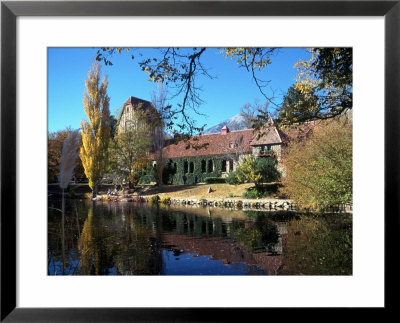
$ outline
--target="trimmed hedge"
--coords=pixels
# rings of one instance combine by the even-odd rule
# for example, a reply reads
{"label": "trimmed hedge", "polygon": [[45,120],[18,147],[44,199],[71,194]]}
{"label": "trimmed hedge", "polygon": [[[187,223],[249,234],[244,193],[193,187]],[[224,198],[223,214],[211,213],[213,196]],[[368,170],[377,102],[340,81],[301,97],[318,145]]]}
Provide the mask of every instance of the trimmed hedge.
{"label": "trimmed hedge", "polygon": [[205,183],[210,184],[222,183],[226,183],[226,182],[225,178],[217,177],[208,177],[206,178],[205,179]]}
{"label": "trimmed hedge", "polygon": [[235,170],[237,171],[231,171],[228,175],[225,180],[227,184],[234,185],[242,184],[244,182],[240,180],[237,175],[239,171],[240,170]]}

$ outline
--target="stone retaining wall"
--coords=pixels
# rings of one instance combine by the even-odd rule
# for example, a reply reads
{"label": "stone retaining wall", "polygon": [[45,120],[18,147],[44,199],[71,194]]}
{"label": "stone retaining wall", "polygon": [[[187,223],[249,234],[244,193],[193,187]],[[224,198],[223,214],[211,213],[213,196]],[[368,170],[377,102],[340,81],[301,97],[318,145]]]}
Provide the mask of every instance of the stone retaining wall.
{"label": "stone retaining wall", "polygon": [[[245,210],[252,209],[279,211],[296,211],[296,207],[295,203],[288,199],[234,199],[230,198],[222,199],[206,199],[182,198],[164,197],[164,201],[160,202],[165,204],[172,205],[195,206],[206,206],[241,209]],[[93,200],[104,200],[124,202],[135,202],[139,203],[144,202],[150,202],[154,196],[113,196],[109,198],[108,197],[99,195]],[[345,212],[352,213],[352,204],[347,204],[338,208],[334,208],[326,211],[337,212]]]}
{"label": "stone retaining wall", "polygon": [[[208,199],[182,198],[173,198],[171,197],[163,202],[170,205],[201,206],[207,206],[231,208],[250,209],[280,210],[295,210],[295,205],[290,200],[278,199]],[[107,198],[107,197],[98,195],[94,200],[105,200],[125,202],[150,202],[153,196],[145,196],[123,197],[125,196]]]}
{"label": "stone retaining wall", "polygon": [[[248,199],[205,199],[183,198],[170,198],[168,204],[173,205],[179,205],[202,206],[208,206],[221,207],[234,208],[251,209],[251,208],[271,210],[295,210],[295,205],[289,200],[281,200],[273,199],[275,200],[261,199],[252,200]],[[149,197],[146,198],[149,199]]]}

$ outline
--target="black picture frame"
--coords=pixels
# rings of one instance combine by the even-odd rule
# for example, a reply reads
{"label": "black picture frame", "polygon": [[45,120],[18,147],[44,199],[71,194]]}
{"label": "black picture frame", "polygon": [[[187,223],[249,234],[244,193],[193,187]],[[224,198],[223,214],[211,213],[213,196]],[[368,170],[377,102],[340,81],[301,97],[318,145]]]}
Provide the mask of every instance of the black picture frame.
{"label": "black picture frame", "polygon": [[[16,22],[17,16],[384,16],[385,20],[385,204],[385,308],[367,312],[371,319],[396,308],[396,297],[391,293],[397,289],[399,280],[394,271],[396,267],[393,259],[398,256],[399,210],[399,121],[400,101],[400,0],[389,1],[260,1],[99,1],[95,2],[75,1],[66,2],[48,1],[39,2],[5,1],[1,3],[1,287],[1,321],[8,322],[136,322],[237,321],[243,314],[255,317],[273,312],[281,316],[286,314],[287,308],[276,309],[212,308],[89,308],[16,308],[17,293],[16,288],[16,137],[17,132],[16,115]],[[336,312],[326,308],[331,318],[335,318]],[[304,313],[304,309],[289,309]]]}

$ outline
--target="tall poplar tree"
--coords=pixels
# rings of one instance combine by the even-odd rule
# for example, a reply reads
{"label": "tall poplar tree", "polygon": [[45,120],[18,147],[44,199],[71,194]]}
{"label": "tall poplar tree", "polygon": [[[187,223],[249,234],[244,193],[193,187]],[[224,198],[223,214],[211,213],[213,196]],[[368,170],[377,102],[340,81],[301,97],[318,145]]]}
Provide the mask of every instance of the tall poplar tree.
{"label": "tall poplar tree", "polygon": [[111,130],[109,104],[109,98],[107,94],[107,88],[108,82],[105,76],[100,84],[101,74],[100,64],[96,62],[92,66],[85,81],[86,92],[84,92],[84,110],[89,120],[83,120],[81,123],[82,145],[80,150],[80,154],[85,173],[89,181],[89,185],[93,192],[94,197],[97,193],[97,188],[106,170],[108,159],[108,147]]}

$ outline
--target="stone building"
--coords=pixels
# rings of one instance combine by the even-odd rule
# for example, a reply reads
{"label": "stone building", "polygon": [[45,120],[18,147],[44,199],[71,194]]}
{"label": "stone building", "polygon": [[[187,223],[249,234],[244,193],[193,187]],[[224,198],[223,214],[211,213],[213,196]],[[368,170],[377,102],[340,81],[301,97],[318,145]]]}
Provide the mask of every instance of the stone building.
{"label": "stone building", "polygon": [[[197,149],[191,148],[186,150],[187,142],[180,141],[166,145],[163,150],[163,157],[167,165],[174,170],[176,174],[185,174],[188,183],[192,184],[197,175],[197,182],[201,182],[208,177],[226,177],[230,171],[234,171],[245,157],[250,154],[260,157],[275,156],[278,162],[278,168],[281,155],[284,135],[276,126],[271,118],[260,132],[252,129],[248,129],[235,131],[230,131],[228,127],[224,126],[219,133],[201,135],[191,138],[191,142],[197,146],[206,146],[203,148]],[[170,182],[171,183],[183,184],[181,178],[174,176]]]}
{"label": "stone building", "polygon": [[117,132],[123,132],[130,129],[130,127],[146,127],[149,131],[149,135],[154,135],[155,121],[158,117],[158,112],[153,106],[151,102],[138,98],[130,96],[126,102],[124,103],[119,117],[117,123]]}
{"label": "stone building", "polygon": [[[200,135],[191,138],[190,141],[193,145],[205,147],[199,149],[187,148],[188,143],[182,140],[166,140],[163,151],[164,168],[170,169],[171,175],[168,181],[171,184],[183,184],[183,178],[182,174],[184,174],[189,184],[194,183],[196,176],[198,182],[202,182],[206,177],[226,177],[230,171],[235,170],[246,155],[252,154],[260,157],[275,156],[279,163],[282,151],[282,147],[285,137],[284,133],[280,131],[272,119],[269,119],[261,131],[257,131],[250,129],[231,131],[227,126],[223,127],[219,133]],[[149,135],[154,137],[154,129],[151,125],[158,113],[149,101],[144,100],[134,97],[130,97],[124,104],[117,125],[119,131],[124,131],[132,126],[144,126],[149,127]],[[142,118],[138,121],[136,117],[137,110],[141,112]]]}

